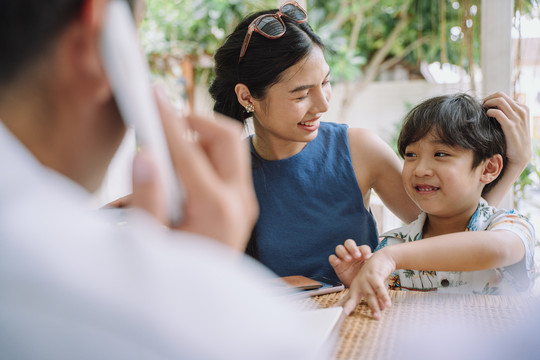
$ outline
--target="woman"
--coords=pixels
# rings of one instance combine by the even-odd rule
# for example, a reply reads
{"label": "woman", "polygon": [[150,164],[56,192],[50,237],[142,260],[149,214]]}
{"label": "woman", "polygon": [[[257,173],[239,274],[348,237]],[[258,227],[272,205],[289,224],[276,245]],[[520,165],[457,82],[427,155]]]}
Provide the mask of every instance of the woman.
{"label": "woman", "polygon": [[[253,118],[254,134],[250,139],[254,183],[260,207],[260,217],[254,229],[248,252],[280,276],[301,275],[338,279],[327,260],[334,248],[348,238],[352,238],[360,245],[376,246],[378,242],[375,221],[369,210],[369,191],[375,190],[386,206],[406,224],[417,217],[419,210],[407,195],[401,182],[401,164],[397,156],[387,144],[368,130],[349,128],[345,125],[321,122],[321,118],[327,110],[331,95],[330,70],[323,53],[325,46],[307,23],[307,13],[295,3],[285,3],[281,8],[257,13],[246,17],[228,37],[215,56],[216,77],[209,91],[215,101],[214,110],[245,123],[249,116]],[[527,109],[514,102],[505,95],[498,93],[487,98],[483,105],[491,109],[487,112],[502,124],[509,147],[509,163],[504,178],[487,196],[487,201],[497,204],[526,165],[530,157]]]}

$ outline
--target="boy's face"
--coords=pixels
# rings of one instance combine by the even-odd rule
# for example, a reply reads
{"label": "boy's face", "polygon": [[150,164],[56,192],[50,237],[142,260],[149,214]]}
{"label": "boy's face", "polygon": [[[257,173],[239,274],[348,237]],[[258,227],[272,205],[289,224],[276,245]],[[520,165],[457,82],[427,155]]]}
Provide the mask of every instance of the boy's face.
{"label": "boy's face", "polygon": [[445,217],[470,217],[476,209],[483,188],[485,184],[480,181],[483,170],[482,163],[472,170],[473,158],[473,151],[444,144],[430,133],[423,138],[414,143],[410,144],[406,147],[402,178],[404,186],[409,196],[422,210],[431,215]]}

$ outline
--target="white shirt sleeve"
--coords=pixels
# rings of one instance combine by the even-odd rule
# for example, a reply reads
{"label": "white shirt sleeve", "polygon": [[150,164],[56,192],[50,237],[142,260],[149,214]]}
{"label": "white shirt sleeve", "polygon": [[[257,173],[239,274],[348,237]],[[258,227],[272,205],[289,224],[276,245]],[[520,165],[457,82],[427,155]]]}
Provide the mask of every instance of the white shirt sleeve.
{"label": "white shirt sleeve", "polygon": [[140,215],[130,220],[137,225],[115,227],[97,222],[71,215],[68,223],[59,230],[48,214],[41,214],[44,221],[14,235],[11,241],[5,241],[0,256],[0,345],[4,359],[218,359],[309,359],[317,357],[312,330],[302,325],[297,309],[264,285],[264,279],[272,275],[251,261],[240,259],[238,255],[208,239],[188,233],[174,232],[159,228]]}
{"label": "white shirt sleeve", "polygon": [[521,215],[514,210],[506,211],[508,210],[498,210],[489,220],[489,224],[486,230],[488,231],[505,230],[509,231],[517,235],[521,240],[525,249],[525,264],[527,271],[534,270],[534,259],[535,237],[535,231],[533,225],[529,222],[527,218]]}

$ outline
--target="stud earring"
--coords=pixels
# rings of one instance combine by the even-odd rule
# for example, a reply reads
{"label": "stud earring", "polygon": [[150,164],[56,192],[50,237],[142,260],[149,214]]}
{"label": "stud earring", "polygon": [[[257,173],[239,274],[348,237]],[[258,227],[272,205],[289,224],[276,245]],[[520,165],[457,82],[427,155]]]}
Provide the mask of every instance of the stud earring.
{"label": "stud earring", "polygon": [[254,108],[253,104],[249,103],[247,103],[249,104],[245,106],[245,109],[247,113],[251,113],[254,112]]}

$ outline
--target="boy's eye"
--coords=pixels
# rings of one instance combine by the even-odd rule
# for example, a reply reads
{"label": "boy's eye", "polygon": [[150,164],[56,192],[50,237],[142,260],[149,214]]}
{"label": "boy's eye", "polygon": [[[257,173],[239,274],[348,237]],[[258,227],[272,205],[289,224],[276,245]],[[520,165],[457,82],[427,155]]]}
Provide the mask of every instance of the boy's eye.
{"label": "boy's eye", "polygon": [[416,157],[416,154],[412,152],[406,152],[405,155],[406,158],[409,158]]}
{"label": "boy's eye", "polygon": [[435,152],[435,157],[445,157],[449,155],[446,153],[441,152],[437,152],[436,154]]}
{"label": "boy's eye", "polygon": [[308,94],[307,92],[306,94],[302,96],[297,98],[297,100],[302,100],[306,98],[307,98]]}

